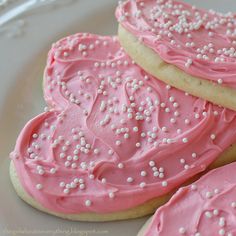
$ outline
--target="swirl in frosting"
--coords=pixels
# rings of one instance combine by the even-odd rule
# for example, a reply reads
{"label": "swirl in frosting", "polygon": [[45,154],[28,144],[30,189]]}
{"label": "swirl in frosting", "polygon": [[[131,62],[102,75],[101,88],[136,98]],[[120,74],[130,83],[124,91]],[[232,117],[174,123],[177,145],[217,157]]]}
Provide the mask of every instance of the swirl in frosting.
{"label": "swirl in frosting", "polygon": [[129,0],[120,4],[117,9],[116,14],[117,18],[121,25],[139,39],[145,45],[152,49],[166,62],[174,65],[181,69],[187,73],[207,80],[210,80],[228,87],[236,88],[236,52],[235,48],[236,44],[236,19],[235,14],[231,13],[224,14],[216,12],[212,10],[207,11],[185,3],[174,0],[148,0],[144,1],[138,0]]}
{"label": "swirl in frosting", "polygon": [[191,177],[204,170],[228,147],[236,141],[236,113],[230,110],[218,107],[201,99],[188,95],[161,82],[149,75],[133,62],[119,45],[116,37],[100,36],[89,34],[76,34],[63,39],[53,45],[49,52],[44,81],[44,91],[45,99],[50,108],[42,114],[29,121],[23,129],[17,140],[15,148],[11,155],[20,181],[27,192],[43,206],[57,212],[70,213],[93,212],[103,213],[120,211],[138,206],[154,198],[167,194]]}

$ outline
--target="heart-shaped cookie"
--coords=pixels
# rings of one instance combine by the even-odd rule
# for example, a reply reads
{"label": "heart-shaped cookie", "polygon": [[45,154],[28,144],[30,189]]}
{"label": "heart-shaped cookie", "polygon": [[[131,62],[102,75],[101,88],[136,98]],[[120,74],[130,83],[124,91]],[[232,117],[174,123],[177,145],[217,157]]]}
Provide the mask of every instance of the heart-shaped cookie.
{"label": "heart-shaped cookie", "polygon": [[145,72],[133,62],[120,46],[116,37],[100,36],[89,34],[76,34],[63,39],[53,45],[49,52],[44,81],[44,95],[49,107],[47,111],[27,123],[18,138],[15,149],[12,153],[11,177],[16,190],[21,197],[30,204],[39,209],[68,219],[98,221],[132,218],[148,214],[165,201],[171,192],[187,180],[203,171],[213,163],[220,165],[233,161],[236,155],[234,150],[230,153],[226,151],[236,140],[236,113],[232,111],[214,105],[203,100],[184,93],[154,78]]}
{"label": "heart-shaped cookie", "polygon": [[137,236],[155,236],[178,235],[191,235],[195,236],[216,235],[234,236],[236,232],[236,223],[235,219],[236,203],[235,199],[236,191],[236,178],[235,174],[236,162],[214,170],[203,176],[196,182],[186,187],[180,188],[170,200],[169,202],[162,207],[158,209],[154,216],[150,219]]}
{"label": "heart-shaped cookie", "polygon": [[212,10],[207,11],[176,0],[149,0],[145,1],[137,0],[131,0],[121,3],[118,7],[116,13],[117,18],[120,24],[119,31],[119,37],[121,44],[131,57],[142,67],[148,72],[165,82],[184,91],[230,109],[236,110],[236,16],[232,13],[222,14]]}

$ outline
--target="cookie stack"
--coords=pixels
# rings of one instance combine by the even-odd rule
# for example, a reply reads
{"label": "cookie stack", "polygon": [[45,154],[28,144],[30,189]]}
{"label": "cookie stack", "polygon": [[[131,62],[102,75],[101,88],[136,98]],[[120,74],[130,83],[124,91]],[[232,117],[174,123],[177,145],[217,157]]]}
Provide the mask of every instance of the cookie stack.
{"label": "cookie stack", "polygon": [[[49,53],[44,75],[43,88],[45,100],[48,106],[43,113],[28,122],[19,135],[15,148],[11,155],[10,176],[17,194],[25,201],[37,209],[66,219],[82,221],[105,221],[135,218],[153,213],[157,208],[167,202],[179,187],[190,183],[210,169],[228,164],[236,160],[236,85],[234,78],[236,74],[236,50],[236,18],[232,13],[224,14],[203,10],[175,0],[158,0],[134,1],[130,0],[119,4],[116,14],[119,25],[118,37],[100,36],[87,33],[80,33],[64,38],[53,44]],[[150,224],[144,228],[140,235],[234,235],[236,200],[232,198],[236,192],[236,180],[233,175],[236,164],[230,164],[207,174],[194,184],[180,189],[166,205],[156,212]]]}

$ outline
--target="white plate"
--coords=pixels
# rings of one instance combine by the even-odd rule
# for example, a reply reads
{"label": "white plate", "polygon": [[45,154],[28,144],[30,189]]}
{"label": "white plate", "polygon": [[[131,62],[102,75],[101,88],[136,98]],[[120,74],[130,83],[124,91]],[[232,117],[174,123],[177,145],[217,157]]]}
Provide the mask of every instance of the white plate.
{"label": "white plate", "polygon": [[[0,0],[0,152],[1,156],[0,167],[0,191],[1,195],[0,206],[0,235],[34,235],[39,236],[56,235],[65,235],[69,236],[76,235],[82,236],[101,235],[136,235],[146,218],[116,222],[106,223],[88,223],[72,222],[56,218],[45,214],[33,209],[19,199],[13,190],[9,178],[8,171],[9,161],[8,154],[14,148],[14,144],[17,136],[24,124],[31,118],[43,110],[44,104],[41,86],[43,69],[46,61],[47,52],[53,42],[64,36],[78,32],[91,32],[101,34],[116,34],[117,26],[114,15],[114,11],[118,0],[44,0],[44,3],[51,1],[49,5],[31,9],[17,18],[6,24],[1,25],[2,20],[7,19],[2,17],[5,14],[12,13],[12,9],[20,11],[19,5],[30,1],[14,0]],[[236,0],[208,0],[200,1],[196,0],[186,1],[191,2],[198,6],[224,11],[236,11]],[[10,2],[5,6],[1,6],[5,1]],[[43,0],[31,0],[37,2],[39,2]]]}

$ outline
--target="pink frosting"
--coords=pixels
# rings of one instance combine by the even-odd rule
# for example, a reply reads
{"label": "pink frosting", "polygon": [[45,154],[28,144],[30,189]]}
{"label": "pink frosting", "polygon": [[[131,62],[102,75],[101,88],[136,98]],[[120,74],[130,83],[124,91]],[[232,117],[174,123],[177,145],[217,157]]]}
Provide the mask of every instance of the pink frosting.
{"label": "pink frosting", "polygon": [[136,0],[129,0],[119,5],[116,12],[117,19],[123,27],[137,37],[142,43],[155,51],[163,60],[180,68],[189,74],[221,84],[225,86],[236,88],[236,52],[235,48],[236,44],[236,16],[231,13],[224,14],[216,12],[212,10],[208,11],[197,8],[186,3],[174,0],[148,0],[144,1]]}
{"label": "pink frosting", "polygon": [[51,109],[29,121],[22,131],[17,141],[15,149],[12,155],[18,176],[23,186],[28,193],[45,207],[54,211],[67,213],[96,212],[102,213],[120,211],[140,205],[153,198],[166,194],[191,177],[202,171],[217,158],[219,154],[236,141],[236,113],[230,110],[224,109],[170,87],[147,74],[128,57],[120,46],[116,37],[99,36],[88,34],[77,34],[63,39],[53,45],[49,53],[45,76],[44,91],[46,100]]}
{"label": "pink frosting", "polygon": [[235,176],[236,163],[232,163],[232,164],[216,169],[205,175],[196,182],[190,186],[180,188],[167,204],[157,210],[148,228],[144,234],[148,236],[184,235],[189,236],[223,235],[230,236],[236,235],[236,174]]}

